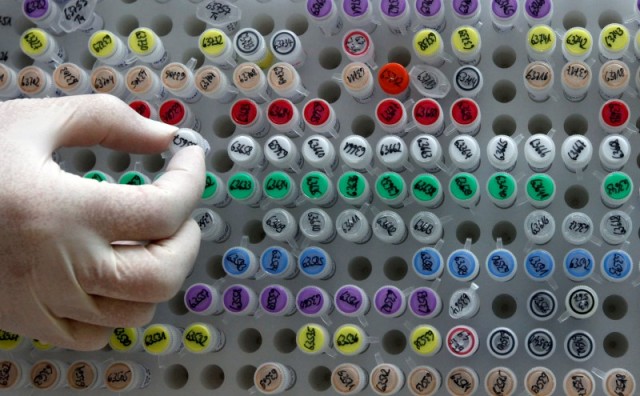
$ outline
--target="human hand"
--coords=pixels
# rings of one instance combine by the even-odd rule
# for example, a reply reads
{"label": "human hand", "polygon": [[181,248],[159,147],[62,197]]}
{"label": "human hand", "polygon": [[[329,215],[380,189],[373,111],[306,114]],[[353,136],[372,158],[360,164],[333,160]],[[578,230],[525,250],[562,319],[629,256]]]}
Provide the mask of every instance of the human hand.
{"label": "human hand", "polygon": [[[0,102],[0,186],[0,302],[0,328],[62,347],[81,350],[99,349],[105,345],[113,327],[141,327],[153,318],[156,303],[167,300],[178,291],[195,260],[200,244],[200,229],[189,216],[202,194],[205,178],[204,154],[199,147],[188,147],[175,154],[161,177],[151,185],[135,186],[101,183],[62,171],[52,159],[51,152],[60,147],[100,145],[122,151],[142,153],[160,152],[167,149],[177,128],[145,119],[116,98],[108,95],[89,95],[55,99],[31,99]],[[147,244],[112,245],[116,241],[151,241]]]}

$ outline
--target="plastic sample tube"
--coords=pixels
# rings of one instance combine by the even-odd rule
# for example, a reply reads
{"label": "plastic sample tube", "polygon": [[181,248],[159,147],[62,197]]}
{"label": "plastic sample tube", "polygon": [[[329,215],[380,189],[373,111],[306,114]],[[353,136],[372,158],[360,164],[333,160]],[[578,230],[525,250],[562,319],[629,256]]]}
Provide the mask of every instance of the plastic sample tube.
{"label": "plastic sample tube", "polygon": [[165,49],[161,39],[151,28],[141,27],[133,30],[128,37],[128,47],[135,56],[143,62],[150,64],[154,69],[160,69],[168,62],[169,58],[168,52]]}

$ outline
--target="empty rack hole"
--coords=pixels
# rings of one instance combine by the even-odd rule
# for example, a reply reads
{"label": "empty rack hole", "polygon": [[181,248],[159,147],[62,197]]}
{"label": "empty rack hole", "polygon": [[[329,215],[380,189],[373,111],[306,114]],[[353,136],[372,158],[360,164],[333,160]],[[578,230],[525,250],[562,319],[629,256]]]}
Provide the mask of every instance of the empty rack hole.
{"label": "empty rack hole", "polygon": [[308,380],[309,384],[313,390],[318,391],[325,391],[329,389],[331,385],[331,370],[324,366],[317,366],[309,371]]}
{"label": "empty rack hole", "polygon": [[236,381],[238,386],[242,389],[247,390],[254,386],[254,381],[253,377],[255,372],[257,368],[251,365],[245,365],[238,369],[236,373]]}
{"label": "empty rack hole", "polygon": [[300,36],[306,33],[309,25],[307,19],[304,15],[300,14],[291,14],[287,19],[285,23],[285,27],[290,30],[294,32],[296,35]]}
{"label": "empty rack hole", "polygon": [[170,311],[175,315],[180,316],[184,315],[188,313],[188,309],[185,305],[184,300],[185,292],[180,290],[177,294],[168,301],[168,306]]}
{"label": "empty rack hole", "polygon": [[368,137],[372,135],[375,129],[375,124],[374,120],[370,117],[366,115],[359,115],[354,118],[352,122],[351,127],[353,133],[362,137]]}
{"label": "empty rack hole", "polygon": [[347,270],[349,275],[353,280],[360,281],[366,280],[371,274],[372,270],[372,266],[371,261],[367,258],[363,256],[357,256],[350,260],[348,264]]}
{"label": "empty rack hole", "polygon": [[536,114],[529,119],[528,124],[528,129],[531,134],[547,134],[552,128],[552,124],[551,119],[547,116],[543,114]]}
{"label": "empty rack hole", "polygon": [[402,46],[397,46],[390,49],[387,55],[388,62],[396,63],[400,64],[405,67],[409,65],[411,61],[411,53],[406,47]]}
{"label": "empty rack hole", "polygon": [[509,68],[515,64],[516,60],[516,51],[510,46],[503,45],[496,48],[493,53],[492,58],[495,65],[500,68]]}
{"label": "empty rack hole", "polygon": [[323,99],[330,103],[336,102],[340,97],[341,93],[341,89],[339,84],[333,81],[329,80],[320,84],[318,88],[318,97]]}
{"label": "empty rack hole", "polygon": [[248,353],[252,353],[257,351],[261,347],[262,343],[262,335],[257,329],[253,328],[246,328],[239,333],[238,338],[238,344],[241,350]]}
{"label": "empty rack hole", "polygon": [[173,27],[173,21],[169,16],[165,15],[155,15],[151,21],[150,26],[153,31],[159,36],[163,37],[168,35],[171,31]]}
{"label": "empty rack hole", "polygon": [[296,333],[292,329],[284,328],[279,330],[275,333],[273,341],[275,347],[279,352],[287,354],[293,352],[296,348]]}
{"label": "empty rack hole", "polygon": [[96,155],[92,150],[88,149],[82,149],[77,151],[73,157],[73,167],[79,172],[83,173],[93,169],[96,163]]}
{"label": "empty rack hole", "polygon": [[479,239],[481,234],[480,227],[475,223],[471,221],[465,221],[460,223],[456,229],[456,238],[459,242],[464,244],[469,237],[472,243],[476,243]]}
{"label": "empty rack hole", "polygon": [[511,317],[516,313],[517,309],[517,303],[514,297],[508,294],[500,294],[495,297],[492,303],[492,310],[495,316],[501,319],[507,319]]}
{"label": "empty rack hole", "polygon": [[274,19],[269,15],[264,13],[260,13],[252,20],[251,26],[260,32],[264,36],[268,35],[273,31],[275,24]]}
{"label": "empty rack hole", "polygon": [[394,329],[385,333],[381,341],[384,351],[392,355],[397,355],[401,353],[405,350],[407,343],[406,337],[403,332],[399,330]]}
{"label": "empty rack hole", "polygon": [[182,365],[178,364],[174,364],[169,366],[164,372],[164,381],[167,386],[172,389],[182,389],[187,383],[189,378],[189,374],[187,369]]}
{"label": "empty rack hole", "polygon": [[232,169],[234,163],[228,155],[227,150],[223,149],[224,150],[219,150],[213,153],[210,160],[212,168],[217,172],[221,173],[225,173]]}
{"label": "empty rack hole", "polygon": [[255,244],[259,243],[264,239],[266,235],[263,228],[261,220],[249,220],[242,229],[243,235],[248,236],[250,244]]}
{"label": "empty rack hole", "polygon": [[511,102],[515,98],[516,92],[516,87],[512,81],[506,80],[500,80],[494,84],[492,91],[493,96],[495,100],[501,103],[506,103]]}
{"label": "empty rack hole", "polygon": [[216,136],[222,138],[227,138],[233,135],[235,131],[236,127],[229,115],[221,115],[214,120],[213,125],[213,131]]}
{"label": "empty rack hole", "polygon": [[206,23],[200,20],[193,14],[188,16],[185,22],[184,27],[185,32],[190,36],[194,37],[198,37],[203,32],[207,29]]}
{"label": "empty rack hole", "polygon": [[623,297],[619,295],[610,295],[604,299],[602,306],[603,311],[606,316],[610,319],[615,320],[619,320],[625,317],[628,311],[628,305],[627,300]]}
{"label": "empty rack hole", "polygon": [[515,226],[511,222],[507,221],[500,221],[493,226],[492,233],[492,237],[495,241],[496,239],[501,238],[504,245],[508,245],[514,242],[517,235],[517,231]]}
{"label": "empty rack hole", "polygon": [[565,119],[564,124],[564,128],[565,132],[569,135],[574,135],[578,134],[583,136],[588,130],[589,125],[587,119],[583,115],[579,114],[571,114]]}
{"label": "empty rack hole", "polygon": [[615,358],[619,358],[623,356],[627,353],[629,346],[628,340],[624,334],[617,332],[613,332],[608,334],[604,338],[603,343],[603,347],[607,355]]}
{"label": "empty rack hole", "polygon": [[337,68],[340,64],[342,60],[342,56],[341,51],[334,47],[326,47],[320,51],[319,56],[319,62],[321,66],[325,69],[330,70]]}
{"label": "empty rack hole", "polygon": [[208,276],[214,279],[220,279],[226,276],[226,272],[224,271],[223,262],[223,256],[219,255],[214,255],[207,261],[206,266],[206,272]]}
{"label": "empty rack hole", "polygon": [[587,21],[585,14],[577,10],[573,10],[566,13],[562,20],[563,26],[566,30],[576,27],[582,27],[582,28],[586,27]]}
{"label": "empty rack hole", "polygon": [[139,21],[135,16],[131,15],[123,15],[119,20],[116,26],[117,30],[120,35],[124,37],[128,37],[131,32],[135,29],[139,27]]}
{"label": "empty rack hole", "polygon": [[601,29],[610,24],[615,23],[622,24],[623,22],[622,17],[618,11],[610,9],[602,11],[598,18],[598,24]]}
{"label": "empty rack hole", "polygon": [[384,273],[387,278],[392,281],[399,281],[403,279],[406,275],[408,271],[408,266],[405,260],[400,257],[395,256],[390,258],[384,263],[383,270]]}
{"label": "empty rack hole", "polygon": [[144,168],[146,172],[152,173],[156,173],[160,171],[164,167],[165,163],[165,159],[159,154],[150,154],[152,155],[147,155],[143,157],[142,162]]}
{"label": "empty rack hole", "polygon": [[131,162],[131,158],[129,154],[122,152],[114,151],[109,154],[107,160],[107,165],[110,170],[117,173],[125,171],[130,166]]}
{"label": "empty rack hole", "polygon": [[212,390],[220,388],[223,384],[225,379],[225,374],[223,370],[220,366],[214,365],[208,365],[203,369],[201,373],[200,380],[201,384],[207,389]]}
{"label": "empty rack hole", "polygon": [[585,187],[581,185],[571,185],[566,191],[564,196],[565,202],[570,208],[575,209],[579,209],[584,208],[587,204],[589,200],[589,194]]}
{"label": "empty rack hole", "polygon": [[500,115],[495,118],[493,122],[492,127],[494,134],[499,135],[503,135],[512,136],[515,132],[517,127],[515,119],[509,115]]}

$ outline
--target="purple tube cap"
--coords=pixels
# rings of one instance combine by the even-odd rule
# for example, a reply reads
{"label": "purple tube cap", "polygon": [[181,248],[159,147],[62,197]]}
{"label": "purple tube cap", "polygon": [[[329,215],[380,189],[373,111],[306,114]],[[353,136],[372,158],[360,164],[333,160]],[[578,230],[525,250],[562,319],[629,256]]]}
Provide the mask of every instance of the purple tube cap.
{"label": "purple tube cap", "polygon": [[465,17],[469,17],[473,15],[479,11],[479,0],[453,0],[453,10],[458,16]]}
{"label": "purple tube cap", "polygon": [[344,0],[343,5],[343,10],[348,16],[357,18],[366,14],[368,10],[369,6],[369,0]]}
{"label": "purple tube cap", "polygon": [[247,287],[242,285],[237,284],[229,287],[224,291],[223,299],[223,303],[225,307],[228,311],[236,313],[240,313],[244,311],[248,308],[250,301],[251,295]]}
{"label": "purple tube cap", "polygon": [[205,311],[209,309],[214,302],[214,297],[213,292],[211,287],[205,284],[198,283],[193,285],[188,288],[185,294],[184,301],[187,308],[191,311],[196,313],[200,313]]}
{"label": "purple tube cap", "polygon": [[409,300],[409,304],[410,308],[415,315],[420,316],[428,317],[432,315],[435,310],[437,306],[439,297],[435,291],[430,288],[426,287],[419,287],[414,290],[411,294]]}
{"label": "purple tube cap", "polygon": [[381,9],[384,14],[389,17],[396,17],[400,16],[404,14],[407,6],[406,0],[382,0],[381,5]]}
{"label": "purple tube cap", "polygon": [[341,312],[347,314],[355,314],[362,310],[366,296],[363,295],[362,290],[356,287],[347,285],[348,286],[342,286],[336,293],[335,298],[335,304],[337,309]]}
{"label": "purple tube cap", "polygon": [[432,17],[437,15],[442,9],[442,0],[418,0],[416,3],[416,12],[425,17]]}
{"label": "purple tube cap", "polygon": [[23,4],[23,8],[24,12],[28,17],[36,19],[45,16],[49,8],[49,0],[26,0]]}
{"label": "purple tube cap", "polygon": [[260,298],[260,303],[263,310],[272,313],[279,313],[283,312],[286,308],[288,304],[288,295],[287,291],[284,287],[277,285],[271,285],[264,288],[261,293]]}
{"label": "purple tube cap", "polygon": [[374,302],[376,310],[382,315],[387,316],[395,316],[402,308],[405,297],[401,290],[393,286],[384,286],[378,290],[375,295]]}
{"label": "purple tube cap", "polygon": [[307,0],[307,10],[309,14],[313,17],[318,18],[324,18],[329,15],[332,9],[333,5],[333,0]]}
{"label": "purple tube cap", "polygon": [[493,14],[499,18],[505,19],[510,18],[517,12],[518,6],[518,2],[515,0],[493,0],[492,5],[492,10]]}
{"label": "purple tube cap", "polygon": [[327,301],[325,301],[322,291],[322,289],[314,286],[309,286],[300,290],[297,296],[297,302],[298,310],[302,313],[308,315],[315,315],[322,311]]}
{"label": "purple tube cap", "polygon": [[539,18],[543,18],[547,16],[551,11],[552,4],[552,0],[526,0],[525,5],[525,9],[527,13],[530,17],[535,19]]}

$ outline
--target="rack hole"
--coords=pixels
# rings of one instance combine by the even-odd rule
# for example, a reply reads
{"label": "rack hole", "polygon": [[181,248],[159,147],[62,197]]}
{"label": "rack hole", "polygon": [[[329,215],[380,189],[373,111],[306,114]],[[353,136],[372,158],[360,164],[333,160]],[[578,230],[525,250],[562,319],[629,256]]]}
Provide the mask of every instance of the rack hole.
{"label": "rack hole", "polygon": [[201,374],[200,381],[205,388],[212,390],[220,388],[224,382],[225,376],[224,372],[220,366],[214,365],[208,365],[202,370]]}
{"label": "rack hole", "polygon": [[604,11],[599,15],[598,20],[598,24],[601,30],[608,25],[612,23],[616,23],[621,24],[623,23],[622,17],[619,12],[614,10],[610,9]]}
{"label": "rack hole", "polygon": [[579,185],[574,185],[569,187],[566,191],[564,196],[565,202],[570,208],[575,209],[579,209],[584,208],[587,204],[589,200],[589,194],[587,190],[583,186]]}
{"label": "rack hole", "polygon": [[266,235],[263,229],[262,222],[259,220],[249,220],[242,229],[243,235],[248,236],[250,244],[256,244],[260,243],[264,239]]}
{"label": "rack hole", "polygon": [[188,16],[185,22],[184,27],[186,33],[190,36],[195,37],[199,36],[203,32],[204,32],[207,27],[206,23],[200,20],[193,14]]}
{"label": "rack hole", "polygon": [[628,305],[626,299],[619,295],[609,295],[603,302],[602,308],[605,315],[610,319],[615,320],[619,320],[625,317],[627,313],[628,309]]}
{"label": "rack hole", "polygon": [[508,294],[500,294],[493,299],[492,306],[492,310],[495,316],[501,319],[507,319],[511,317],[516,313],[517,309],[517,303],[514,297]]}
{"label": "rack hole", "polygon": [[336,102],[340,98],[341,92],[341,88],[336,82],[328,80],[319,85],[318,92],[318,97],[323,99],[330,103]]}
{"label": "rack hole", "polygon": [[319,62],[321,66],[325,69],[330,70],[337,68],[340,64],[342,60],[342,54],[337,48],[333,47],[326,47],[320,51],[319,56]]}
{"label": "rack hole", "polygon": [[326,391],[331,385],[331,371],[329,368],[322,366],[317,366],[310,370],[308,377],[309,386],[316,391]]}
{"label": "rack hole", "polygon": [[170,366],[165,370],[164,377],[164,381],[166,385],[170,388],[175,390],[183,388],[187,384],[189,376],[188,370],[183,366],[179,364],[175,364]]}
{"label": "rack hole", "polygon": [[508,115],[500,115],[493,120],[492,128],[495,135],[503,135],[512,136],[515,132],[517,127],[516,122],[514,118]]}
{"label": "rack hole", "polygon": [[515,64],[516,60],[516,53],[514,49],[509,46],[503,45],[496,48],[493,53],[492,58],[495,65],[500,68],[509,68]]}
{"label": "rack hole", "polygon": [[89,70],[93,69],[94,66],[96,62],[96,58],[88,51],[84,51],[80,56],[80,63],[85,69]]}
{"label": "rack hole", "polygon": [[220,279],[226,276],[226,272],[224,271],[223,262],[223,256],[219,255],[213,255],[208,261],[206,265],[206,271],[207,275],[213,279]]}
{"label": "rack hole", "polygon": [[122,152],[115,151],[110,153],[107,160],[107,164],[110,170],[114,172],[123,172],[129,167],[131,163],[131,159],[129,154]]}
{"label": "rack hole", "polygon": [[403,258],[395,256],[390,258],[384,263],[383,270],[384,273],[387,278],[392,281],[399,281],[403,279],[406,275],[408,271],[408,267],[406,262]]}
{"label": "rack hole", "polygon": [[20,18],[15,18],[11,21],[14,25],[14,30],[18,35],[22,35],[28,29],[36,27],[36,26],[33,22],[29,20],[24,17],[18,17]]}
{"label": "rack hole", "polygon": [[184,51],[182,58],[182,62],[186,64],[187,63],[193,58],[196,59],[196,63],[195,68],[199,68],[204,62],[204,55],[199,49],[195,48],[189,48]]}
{"label": "rack hole", "polygon": [[398,63],[405,67],[409,65],[411,61],[411,53],[406,47],[402,46],[398,46],[390,49],[387,56],[388,62]]}
{"label": "rack hole", "polygon": [[118,32],[121,36],[128,37],[131,32],[135,29],[139,27],[139,21],[135,16],[131,15],[123,15],[119,20],[116,27]]}
{"label": "rack hole", "polygon": [[254,386],[254,382],[253,377],[255,372],[257,368],[251,365],[246,365],[237,370],[236,377],[236,381],[238,385],[241,389],[247,390]]}
{"label": "rack hole", "polygon": [[82,149],[75,153],[73,160],[73,167],[79,172],[86,172],[93,169],[96,163],[96,155],[92,150],[88,149]]}
{"label": "rack hole", "polygon": [[350,260],[347,270],[349,275],[353,280],[360,281],[366,280],[371,274],[372,270],[372,266],[371,261],[367,258],[363,256],[357,256]]}
{"label": "rack hole", "polygon": [[34,62],[34,60],[25,54],[21,51],[15,51],[10,55],[13,62],[17,69],[21,69],[28,66],[32,65]]}
{"label": "rack hole", "polygon": [[262,335],[257,329],[253,328],[246,328],[239,333],[238,338],[238,344],[241,350],[248,353],[252,353],[257,351],[261,347],[262,343]]}
{"label": "rack hole", "polygon": [[168,301],[168,307],[171,312],[175,315],[180,316],[187,314],[188,310],[185,305],[184,301],[185,291],[179,291],[175,296]]}
{"label": "rack hole", "polygon": [[227,150],[220,150],[216,152],[211,156],[211,165],[215,171],[221,173],[225,173],[232,169],[234,163],[228,155]]}
{"label": "rack hole", "polygon": [[233,135],[235,131],[236,127],[232,121],[230,115],[223,115],[218,117],[214,120],[213,127],[213,131],[216,136],[222,138],[227,138]]}
{"label": "rack hole", "polygon": [[162,37],[168,35],[171,31],[173,27],[173,21],[169,16],[165,15],[157,15],[151,20],[150,25],[151,28],[158,36]]}
{"label": "rack hole", "polygon": [[274,337],[274,346],[279,352],[287,354],[292,352],[297,348],[296,341],[296,333],[292,329],[284,328],[278,331],[277,331]]}
{"label": "rack hole", "polygon": [[612,332],[605,336],[603,342],[603,346],[606,353],[610,356],[615,358],[619,358],[623,356],[627,353],[629,346],[628,339],[622,333],[616,332]]}
{"label": "rack hole", "polygon": [[575,134],[583,135],[587,132],[588,128],[588,121],[583,115],[579,114],[570,114],[565,120],[564,124],[564,128],[565,132],[569,135],[577,135]]}
{"label": "rack hole", "polygon": [[500,221],[493,226],[492,232],[492,236],[494,240],[501,238],[504,245],[508,245],[514,242],[517,235],[517,231],[515,226],[511,222],[507,221]]}
{"label": "rack hole", "polygon": [[263,36],[270,34],[273,30],[275,24],[273,18],[267,14],[261,13],[254,18],[252,22],[252,27],[259,31]]}
{"label": "rack hole", "polygon": [[404,333],[398,330],[394,329],[389,331],[385,333],[382,339],[382,346],[385,351],[386,352],[392,355],[397,355],[401,353],[405,350],[407,342]]}
{"label": "rack hole", "polygon": [[582,27],[582,28],[586,27],[587,21],[585,14],[580,11],[574,10],[566,13],[562,21],[563,25],[566,30],[576,27]]}
{"label": "rack hole", "polygon": [[457,226],[456,233],[456,238],[460,243],[464,244],[468,238],[471,238],[471,242],[472,244],[476,243],[479,239],[481,234],[479,226],[475,223],[471,221],[464,221]]}
{"label": "rack hole", "polygon": [[531,134],[547,134],[552,128],[552,124],[551,120],[548,116],[541,114],[537,114],[529,119],[528,125],[528,129]]}
{"label": "rack hole", "polygon": [[495,100],[501,103],[506,103],[510,102],[515,98],[516,92],[516,86],[511,81],[507,80],[501,80],[496,82],[493,88],[492,93]]}
{"label": "rack hole", "polygon": [[307,30],[309,25],[307,20],[305,16],[301,14],[291,14],[287,19],[285,23],[285,27],[290,30],[294,32],[296,35],[300,36],[304,34]]}
{"label": "rack hole", "polygon": [[359,115],[354,118],[352,122],[351,127],[353,133],[362,137],[368,137],[372,135],[375,129],[375,124],[374,120],[370,117],[366,115]]}
{"label": "rack hole", "polygon": [[142,161],[145,171],[152,173],[156,173],[160,171],[164,167],[165,161],[163,157],[159,154],[155,154],[149,155],[144,156]]}
{"label": "rack hole", "polygon": [[637,129],[640,129],[640,116],[636,121],[635,125]]}

